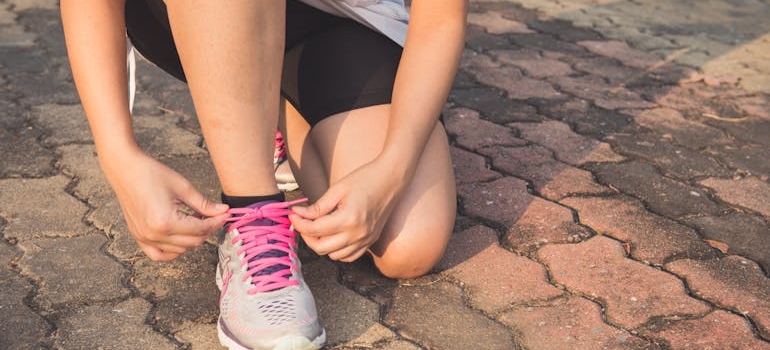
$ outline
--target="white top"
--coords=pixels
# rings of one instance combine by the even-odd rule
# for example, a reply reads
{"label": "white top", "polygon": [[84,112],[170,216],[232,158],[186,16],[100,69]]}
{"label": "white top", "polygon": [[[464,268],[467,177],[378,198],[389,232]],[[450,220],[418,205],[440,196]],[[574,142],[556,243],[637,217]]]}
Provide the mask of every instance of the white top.
{"label": "white top", "polygon": [[395,42],[402,46],[404,46],[409,18],[409,14],[406,8],[403,0],[300,0],[302,2],[328,13],[342,17],[353,19],[385,35]]}

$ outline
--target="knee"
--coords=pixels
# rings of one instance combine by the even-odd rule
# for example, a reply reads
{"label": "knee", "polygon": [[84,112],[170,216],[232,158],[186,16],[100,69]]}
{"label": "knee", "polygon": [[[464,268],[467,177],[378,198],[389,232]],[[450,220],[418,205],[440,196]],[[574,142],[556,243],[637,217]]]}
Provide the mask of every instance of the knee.
{"label": "knee", "polygon": [[402,245],[394,242],[389,245],[383,254],[379,255],[373,254],[374,261],[377,268],[384,276],[395,279],[406,279],[419,277],[429,273],[442,257],[447,243],[439,239],[434,242],[430,242],[430,246],[414,244],[408,245]]}

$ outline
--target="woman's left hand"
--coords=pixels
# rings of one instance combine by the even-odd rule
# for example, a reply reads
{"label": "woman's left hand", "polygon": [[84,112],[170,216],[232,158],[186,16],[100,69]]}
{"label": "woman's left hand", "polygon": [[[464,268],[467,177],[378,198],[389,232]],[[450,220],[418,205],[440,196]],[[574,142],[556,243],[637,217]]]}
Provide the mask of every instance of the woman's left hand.
{"label": "woman's left hand", "polygon": [[370,246],[377,241],[396,201],[399,197],[405,181],[399,181],[388,176],[389,172],[384,165],[376,160],[361,167],[332,185],[323,196],[310,206],[293,208],[294,214],[289,215],[295,229],[300,233],[308,246],[320,255],[328,255],[330,259],[348,262],[354,261],[364,254]]}

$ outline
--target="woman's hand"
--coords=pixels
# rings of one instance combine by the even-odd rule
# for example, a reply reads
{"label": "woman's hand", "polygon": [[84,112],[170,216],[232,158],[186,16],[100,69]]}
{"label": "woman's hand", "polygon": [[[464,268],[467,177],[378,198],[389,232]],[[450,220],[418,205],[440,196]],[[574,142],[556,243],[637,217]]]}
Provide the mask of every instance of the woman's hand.
{"label": "woman's hand", "polygon": [[300,233],[308,246],[320,255],[328,255],[330,259],[348,262],[354,261],[364,254],[370,246],[377,241],[385,224],[389,217],[395,202],[400,196],[405,181],[398,181],[387,176],[389,172],[383,163],[374,161],[361,167],[331,186],[324,195],[309,207],[293,206],[294,214],[289,215],[295,229]]}
{"label": "woman's hand", "polygon": [[169,261],[178,257],[191,248],[199,247],[211,233],[223,226],[223,218],[228,217],[226,205],[213,203],[204,197],[189,181],[173,170],[156,160],[139,151],[122,157],[110,156],[112,163],[102,160],[102,166],[119,200],[129,230],[144,253],[153,261]]}

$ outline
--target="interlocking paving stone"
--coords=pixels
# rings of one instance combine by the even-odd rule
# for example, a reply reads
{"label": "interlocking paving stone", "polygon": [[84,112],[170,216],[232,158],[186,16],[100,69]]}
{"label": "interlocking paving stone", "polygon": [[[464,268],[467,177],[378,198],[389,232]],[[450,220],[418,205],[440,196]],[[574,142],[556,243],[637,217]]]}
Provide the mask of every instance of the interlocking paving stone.
{"label": "interlocking paving stone", "polygon": [[0,330],[4,333],[0,337],[0,348],[11,350],[34,349],[44,348],[46,342],[45,338],[51,327],[45,320],[28,306],[26,302],[27,296],[34,292],[34,287],[24,278],[11,269],[12,261],[17,260],[20,254],[4,243],[0,242],[0,296],[0,314],[4,315],[0,319]]}
{"label": "interlocking paving stone", "polygon": [[448,134],[454,138],[457,144],[470,150],[476,150],[483,147],[498,145],[512,146],[523,145],[527,142],[516,137],[512,130],[509,128],[485,121],[480,119],[478,112],[469,109],[461,108],[457,108],[447,112],[445,121]]}
{"label": "interlocking paving stone", "polygon": [[514,66],[524,71],[530,77],[541,79],[556,76],[566,76],[574,73],[571,67],[567,64],[558,60],[541,57],[525,58],[516,57],[515,51],[507,50],[498,50],[490,52],[498,61],[505,64]]}
{"label": "interlocking paving stone", "polygon": [[574,209],[578,212],[580,222],[601,234],[613,237],[621,241],[629,243],[631,255],[636,259],[658,265],[662,265],[671,258],[687,256],[698,258],[713,256],[717,253],[701,240],[694,230],[671,220],[648,212],[638,201],[626,197],[619,196],[615,197],[578,197],[563,199],[561,203]]}
{"label": "interlocking paving stone", "polygon": [[629,84],[640,72],[636,69],[627,67],[612,59],[600,56],[580,57],[567,56],[560,59],[570,63],[575,70],[606,79],[609,83],[616,86],[622,84]]}
{"label": "interlocking paving stone", "polygon": [[634,349],[657,349],[652,344],[624,330],[612,327],[603,322],[601,306],[583,298],[571,296],[559,299],[547,304],[531,306],[519,306],[501,315],[501,321],[522,335],[521,342],[523,347],[533,350],[576,350],[615,349],[619,350]]}
{"label": "interlocking paving stone", "polygon": [[478,154],[472,153],[456,147],[451,147],[450,149],[456,181],[458,184],[480,182],[485,182],[500,177],[500,174],[489,169],[484,158]]}
{"label": "interlocking paving stone", "polygon": [[38,127],[46,133],[43,139],[44,143],[49,146],[54,146],[76,142],[80,143],[87,142],[94,142],[83,110],[80,105],[70,105],[46,104],[33,107],[31,114],[31,121]]}
{"label": "interlocking paving stone", "polygon": [[632,49],[626,42],[619,41],[596,40],[598,41],[582,41],[577,43],[592,52],[597,54],[616,59],[623,63],[625,65],[636,68],[644,69],[650,67],[659,62],[659,58],[654,55]]}
{"label": "interlocking paving stone", "polygon": [[80,235],[89,232],[89,228],[81,221],[88,209],[85,205],[63,191],[71,181],[63,176],[55,176],[50,178],[40,179],[0,179],[0,214],[8,223],[4,231],[5,238],[13,237],[24,240],[42,237],[70,237]]}
{"label": "interlocking paving stone", "polygon": [[620,243],[607,237],[597,236],[585,242],[574,245],[548,245],[541,248],[537,254],[548,267],[554,281],[565,286],[568,290],[578,292],[596,299],[605,307],[605,314],[609,322],[628,329],[634,329],[656,317],[697,316],[708,312],[711,308],[705,303],[688,296],[681,281],[674,276],[625,257]]}
{"label": "interlocking paving stone", "polygon": [[673,180],[663,176],[651,165],[638,161],[633,161],[624,163],[603,163],[591,166],[600,182],[641,199],[653,212],[667,217],[676,218],[691,214],[709,214],[714,215],[724,211],[724,208],[708,198],[708,194],[704,189]]}
{"label": "interlocking paving stone", "polygon": [[770,343],[756,339],[753,334],[751,324],[743,317],[721,310],[717,310],[702,318],[693,320],[671,321],[664,321],[642,332],[652,337],[661,338],[666,341],[672,349],[692,350],[711,349],[723,349],[740,350],[744,349],[761,350],[770,349]]}
{"label": "interlocking paving stone", "polygon": [[618,152],[630,157],[649,161],[659,168],[664,175],[684,181],[711,176],[731,176],[734,172],[724,166],[707,151],[696,151],[672,142],[670,134],[650,134],[638,133],[613,136],[608,138]]}
{"label": "interlocking paving stone", "polygon": [[502,36],[490,34],[483,28],[475,25],[469,24],[466,29],[466,46],[472,50],[481,51],[487,49],[491,49],[495,48],[504,49],[510,48],[511,44],[509,40]]}
{"label": "interlocking paving stone", "polygon": [[303,265],[303,273],[315,297],[320,317],[327,331],[327,343],[331,345],[344,343],[370,345],[378,341],[393,337],[391,333],[383,330],[379,322],[379,306],[374,302],[357,294],[341,285],[337,282],[338,270],[329,260],[319,259]]}
{"label": "interlocking paving stone", "polygon": [[554,159],[552,151],[540,146],[533,145],[524,147],[492,147],[481,149],[479,152],[492,159],[492,165],[496,169],[531,182],[536,190],[541,189],[550,182],[569,166]]}
{"label": "interlocking paving stone", "polygon": [[604,186],[597,183],[590,172],[573,167],[565,167],[548,182],[541,187],[535,189],[541,196],[547,199],[558,201],[564,198],[575,195],[595,195],[593,196],[606,195],[614,192],[608,187]]}
{"label": "interlocking paving stone", "polygon": [[711,178],[702,181],[699,183],[712,189],[716,192],[716,196],[725,201],[734,205],[746,208],[760,213],[770,218],[770,201],[767,200],[770,198],[770,185],[766,182],[753,177],[738,180]]}
{"label": "interlocking paving stone", "polygon": [[770,148],[757,145],[726,145],[719,147],[713,147],[708,151],[732,168],[738,169],[738,172],[750,176],[768,176],[770,173]]}
{"label": "interlocking paving stone", "polygon": [[613,86],[609,84],[601,77],[589,76],[578,77],[568,76],[558,76],[549,78],[560,90],[580,98],[593,101],[599,107],[611,110],[622,109],[639,109],[656,107],[656,104],[645,100],[637,93],[618,85]]}
{"label": "interlocking paving stone", "polygon": [[506,123],[520,121],[538,121],[543,120],[543,117],[537,114],[537,110],[532,106],[521,101],[512,100],[507,98],[504,93],[492,88],[482,87],[470,89],[456,89],[451,92],[450,98],[455,104],[481,112],[482,119],[502,125]]}
{"label": "interlocking paving stone", "polygon": [[167,114],[162,116],[144,115],[134,116],[134,127],[136,131],[137,142],[141,145],[143,150],[149,154],[155,156],[177,156],[181,155],[192,156],[203,156],[207,154],[199,145],[201,141],[201,136],[193,133],[177,126],[178,116]]}
{"label": "interlocking paving stone", "polygon": [[631,117],[622,113],[596,107],[586,100],[576,99],[571,99],[564,102],[546,105],[542,106],[542,113],[554,119],[569,123],[577,133],[594,137],[598,139],[602,139],[608,135],[623,131],[632,121]]}
{"label": "interlocking paving stone", "polygon": [[152,316],[155,324],[163,331],[171,333],[178,331],[183,324],[190,321],[195,322],[213,323],[218,315],[218,304],[219,292],[215,284],[215,272],[217,257],[216,248],[206,244],[199,248],[189,252],[173,262],[164,263],[151,261],[144,257],[133,264],[132,283],[141,296],[153,301],[154,307]]}
{"label": "interlocking paving stone", "polygon": [[0,174],[3,178],[11,176],[18,177],[22,176],[35,177],[50,176],[53,172],[54,154],[49,150],[43,147],[36,142],[37,137],[39,137],[39,131],[35,129],[25,129],[18,132],[12,132],[4,128],[0,128],[0,144],[4,145],[0,149]]}
{"label": "interlocking paving stone", "polygon": [[[548,283],[544,267],[531,260],[510,252],[493,243],[444,272],[449,276],[461,282],[464,290],[472,306],[491,314],[497,313],[509,305],[548,300],[564,293]],[[476,227],[456,235],[470,238],[474,236],[483,234],[490,235],[489,230],[482,227]],[[463,248],[457,246],[458,239],[452,236],[453,244],[451,250],[456,251]],[[461,253],[451,252],[451,255],[455,261]],[[473,247],[477,249],[482,247]]]}
{"label": "interlocking paving stone", "polygon": [[531,195],[527,191],[525,182],[514,178],[506,177],[484,184],[468,184],[459,186],[458,191],[459,195],[462,200],[462,210],[467,215],[479,217],[505,226],[508,243],[513,249],[522,252],[528,252],[547,242],[561,242],[574,241],[574,234],[583,235],[573,220],[572,212],[567,208]]}
{"label": "interlocking paving stone", "polygon": [[111,188],[99,166],[94,145],[86,144],[74,144],[59,147],[56,149],[60,156],[57,165],[61,168],[62,172],[76,179],[76,183],[71,189],[73,194],[79,198],[88,202],[92,205],[98,206],[108,197],[114,196]]}
{"label": "interlocking paving stone", "polygon": [[731,142],[722,131],[714,127],[690,120],[684,118],[680,112],[676,110],[667,108],[658,108],[645,111],[634,117],[636,123],[641,126],[651,129],[660,134],[670,134],[674,141],[683,146],[694,149],[698,149],[703,148],[717,144],[725,144]]}
{"label": "interlocking paving stone", "polygon": [[511,350],[520,349],[509,330],[499,324],[464,306],[462,300],[462,292],[460,288],[446,282],[437,282],[419,286],[403,286],[395,289],[393,302],[385,317],[385,323],[395,328],[398,333],[407,338],[411,339],[428,348],[451,349],[468,349]]}
{"label": "interlocking paving stone", "polygon": [[518,33],[534,33],[534,31],[528,29],[526,25],[520,22],[511,20],[504,17],[499,12],[486,12],[482,13],[469,13],[468,18],[468,23],[483,27],[488,33],[495,34]]}
{"label": "interlocking paving stone", "polygon": [[176,345],[159,333],[155,332],[152,327],[145,323],[147,315],[152,305],[143,299],[133,298],[122,302],[111,304],[90,305],[76,310],[63,313],[57,323],[59,327],[55,341],[56,348],[66,349],[85,349],[97,347],[103,349],[139,350],[152,349],[176,349]]}
{"label": "interlocking paving stone", "polygon": [[581,165],[591,162],[618,162],[626,159],[612,151],[609,144],[579,135],[573,132],[567,124],[557,121],[546,121],[539,123],[515,123],[508,125],[519,130],[522,138],[539,144],[553,151],[557,159],[566,163],[573,165]]}
{"label": "interlocking paving stone", "polygon": [[19,247],[25,251],[19,264],[23,274],[37,281],[40,286],[33,301],[43,309],[50,311],[84,304],[117,299],[129,296],[130,292],[121,282],[127,276],[127,271],[120,264],[100,252],[107,241],[102,235],[86,235],[80,237],[40,239],[19,242]]}
{"label": "interlocking paving stone", "polygon": [[756,262],[770,275],[770,230],[770,223],[756,216],[741,212],[733,212],[723,216],[702,216],[690,218],[686,221],[698,230],[700,235],[706,239],[712,240],[726,244],[728,253],[747,257]]}
{"label": "interlocking paving stone", "polygon": [[770,340],[770,280],[762,272],[757,264],[740,256],[728,256],[724,258],[699,261],[695,260],[681,260],[670,263],[665,266],[666,269],[684,278],[688,286],[694,295],[714,303],[721,307],[736,311],[749,317],[756,325],[760,333],[766,340]]}
{"label": "interlocking paving stone", "polygon": [[524,100],[533,98],[550,99],[554,99],[563,98],[564,96],[546,81],[525,77],[520,70],[509,66],[504,66],[499,68],[481,68],[477,69],[472,72],[477,80],[482,83],[504,90],[509,98],[519,100]]}
{"label": "interlocking paving stone", "polygon": [[190,350],[225,350],[226,348],[220,345],[217,334],[216,323],[187,322],[179,327],[179,330],[174,335],[179,342],[189,344]]}

